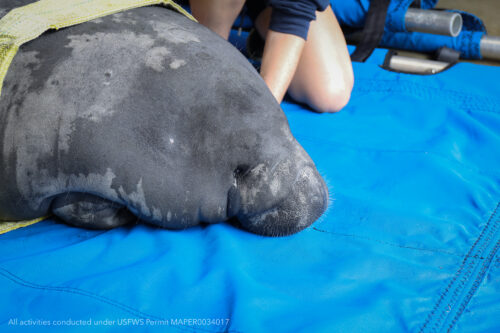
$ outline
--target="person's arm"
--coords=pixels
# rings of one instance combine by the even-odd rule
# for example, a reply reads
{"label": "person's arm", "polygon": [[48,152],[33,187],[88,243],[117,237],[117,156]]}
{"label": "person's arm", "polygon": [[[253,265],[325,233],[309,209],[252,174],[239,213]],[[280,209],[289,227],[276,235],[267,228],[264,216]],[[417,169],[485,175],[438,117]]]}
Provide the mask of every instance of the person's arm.
{"label": "person's arm", "polygon": [[244,0],[189,0],[190,7],[193,15],[199,22],[218,34],[224,39],[228,39],[232,25],[240,12],[245,2]]}
{"label": "person's arm", "polygon": [[288,88],[296,70],[305,43],[304,39],[295,35],[269,30],[266,37],[266,41],[262,61],[260,73],[266,83],[274,96],[280,104]]}
{"label": "person's arm", "polygon": [[281,102],[293,78],[303,50],[307,37],[310,21],[316,19],[316,10],[324,10],[329,3],[329,0],[271,0],[269,3],[271,7],[262,12],[257,19],[256,26],[259,32],[266,39],[261,68],[261,74],[277,101]]}

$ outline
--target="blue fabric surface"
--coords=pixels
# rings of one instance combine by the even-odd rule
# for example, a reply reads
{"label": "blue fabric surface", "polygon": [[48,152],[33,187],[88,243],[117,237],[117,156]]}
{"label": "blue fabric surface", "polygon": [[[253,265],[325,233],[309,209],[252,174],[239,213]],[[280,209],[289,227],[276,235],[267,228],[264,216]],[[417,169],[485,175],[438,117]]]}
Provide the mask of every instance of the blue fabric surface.
{"label": "blue fabric surface", "polygon": [[429,34],[413,32],[414,33],[388,33],[384,34],[381,43],[384,47],[428,53],[433,53],[437,51],[442,47],[447,47],[459,51],[461,59],[482,59],[480,51],[480,43],[481,39],[484,35],[484,32],[472,31],[462,31],[458,37],[440,36],[436,35],[429,39]]}
{"label": "blue fabric surface", "polygon": [[[340,24],[352,27],[362,28],[364,25],[365,18],[368,12],[370,4],[370,0],[351,0],[343,1],[331,0],[330,2],[333,10]],[[386,30],[394,32],[402,32],[406,31],[404,20],[406,12],[414,0],[392,0],[387,11],[386,24]],[[426,9],[434,8],[438,1],[436,0],[425,0],[421,2],[421,8]]]}
{"label": "blue fabric surface", "polygon": [[472,59],[482,59],[480,48],[480,43],[481,39],[486,33],[486,29],[482,21],[476,16],[462,11],[454,10],[449,11],[461,13],[463,20],[463,27],[461,33],[456,37],[445,36],[414,32],[396,32],[386,31],[380,43],[385,47],[418,51],[428,53],[432,53],[444,46],[459,51],[461,58]]}
{"label": "blue fabric surface", "polygon": [[[456,10],[449,10],[461,13],[463,20],[463,28],[459,36],[454,37],[414,32],[407,32],[405,27],[404,18],[406,12],[413,0],[393,0],[390,4],[387,15],[384,35],[380,43],[380,47],[392,48],[429,53],[435,52],[442,47],[447,47],[461,52],[461,58],[472,59],[481,59],[480,46],[480,40],[486,32],[486,30],[480,18],[472,14]],[[365,19],[370,5],[370,0],[359,0],[337,1],[330,0],[332,7],[338,20],[341,25],[353,28],[363,28]],[[432,9],[438,2],[434,0],[422,1],[422,8],[427,9]]]}
{"label": "blue fabric surface", "polygon": [[[500,207],[500,91],[497,84],[500,68],[468,64],[459,64],[438,75],[418,76],[389,72],[380,68],[385,52],[377,51],[367,62],[354,64],[356,84],[349,105],[338,114],[317,114],[289,101],[282,103],[293,133],[312,157],[329,186],[332,202],[326,214],[313,226],[298,234],[282,238],[264,238],[221,224],[180,231],[162,230],[143,225],[106,231],[89,231],[47,221],[0,236],[0,300],[0,328],[1,332],[34,331],[68,332],[88,330],[87,326],[54,326],[53,320],[91,321],[94,330],[110,332],[127,329],[169,332],[443,332],[451,329],[455,332],[498,332],[500,328]],[[195,325],[175,319],[229,318],[229,325]],[[30,320],[48,320],[51,326],[24,327],[19,322]],[[115,320],[114,325],[97,325],[96,320]],[[165,320],[169,325],[151,325],[151,320]]]}

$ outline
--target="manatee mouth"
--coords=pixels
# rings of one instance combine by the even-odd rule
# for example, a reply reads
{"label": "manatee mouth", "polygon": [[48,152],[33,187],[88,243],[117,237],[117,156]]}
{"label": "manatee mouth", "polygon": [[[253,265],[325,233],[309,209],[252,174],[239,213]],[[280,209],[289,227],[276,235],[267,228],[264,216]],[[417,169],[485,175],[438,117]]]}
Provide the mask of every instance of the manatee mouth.
{"label": "manatee mouth", "polygon": [[[228,193],[228,217],[233,217],[237,219],[237,224],[244,229],[256,234],[273,237],[290,235],[298,232],[308,227],[316,221],[327,209],[329,197],[326,185],[314,166],[305,166],[300,172],[284,197],[270,207],[249,214],[242,213],[242,207],[245,203],[236,187],[232,187]],[[265,192],[261,195],[266,196]]]}

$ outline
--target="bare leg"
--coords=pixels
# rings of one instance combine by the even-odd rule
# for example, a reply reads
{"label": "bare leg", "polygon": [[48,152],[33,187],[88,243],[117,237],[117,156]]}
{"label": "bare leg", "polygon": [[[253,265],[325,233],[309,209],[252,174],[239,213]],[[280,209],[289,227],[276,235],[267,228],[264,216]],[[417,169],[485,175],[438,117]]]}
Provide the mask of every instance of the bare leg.
{"label": "bare leg", "polygon": [[[317,19],[311,23],[309,33],[294,75],[288,90],[291,97],[300,102],[307,104],[315,110],[321,112],[336,112],[343,108],[349,100],[354,81],[351,61],[347,50],[346,43],[339,25],[330,6],[325,11],[316,13]],[[267,8],[256,19],[256,28],[263,37],[267,35],[271,12],[271,8]]]}
{"label": "bare leg", "polygon": [[228,39],[231,28],[238,15],[241,11],[246,0],[190,0],[190,5],[193,16],[202,24],[218,34],[225,39]]}

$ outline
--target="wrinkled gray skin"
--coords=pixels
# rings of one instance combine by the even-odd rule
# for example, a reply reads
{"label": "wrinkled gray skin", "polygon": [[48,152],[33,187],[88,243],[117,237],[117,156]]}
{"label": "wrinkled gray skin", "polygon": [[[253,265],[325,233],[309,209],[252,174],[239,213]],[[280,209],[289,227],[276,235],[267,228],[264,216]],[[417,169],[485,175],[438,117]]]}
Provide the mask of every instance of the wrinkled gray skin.
{"label": "wrinkled gray skin", "polygon": [[[292,136],[285,116],[259,75],[242,55],[225,41],[207,29],[168,9],[160,7],[146,7],[114,15],[55,32],[50,32],[21,47],[8,72],[0,99],[0,220],[25,220],[53,213],[69,224],[90,228],[109,228],[141,221],[167,228],[180,229],[200,224],[229,220],[254,233],[273,236],[292,234],[310,225],[325,211],[328,199],[327,189],[310,158]],[[0,15],[5,15],[6,10],[31,2],[18,0],[0,5]]]}

